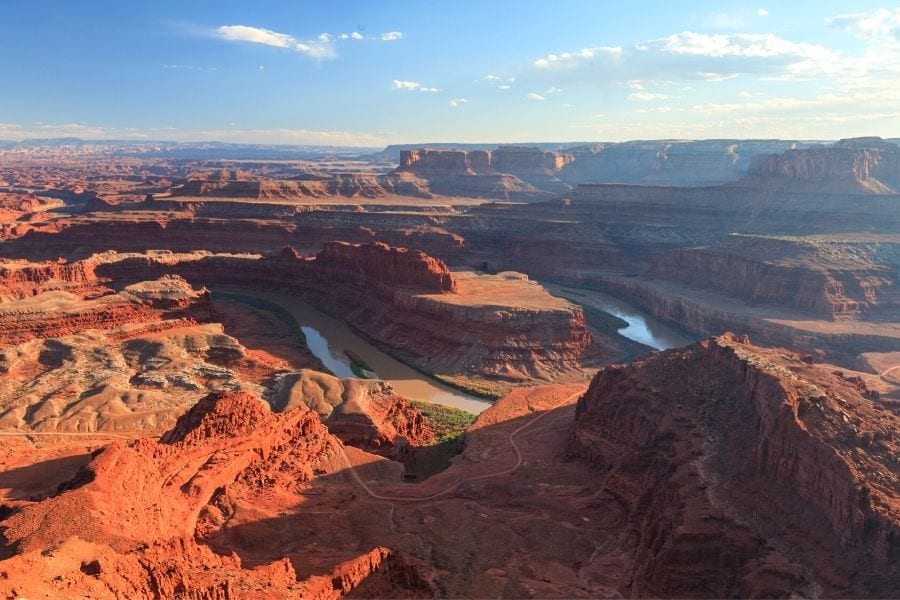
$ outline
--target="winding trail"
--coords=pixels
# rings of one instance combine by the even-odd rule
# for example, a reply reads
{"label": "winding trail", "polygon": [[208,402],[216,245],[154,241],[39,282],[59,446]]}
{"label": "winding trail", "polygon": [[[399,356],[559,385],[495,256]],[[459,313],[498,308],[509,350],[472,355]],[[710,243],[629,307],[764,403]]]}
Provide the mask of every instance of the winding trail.
{"label": "winding trail", "polygon": [[394,496],[380,494],[372,490],[368,484],[360,477],[350,460],[343,445],[340,449],[344,460],[354,479],[367,494],[374,499],[395,502],[424,502],[436,499],[446,495],[458,488],[462,484],[472,481],[497,477],[510,474],[520,467],[523,461],[520,449],[514,438],[517,434],[530,427],[559,407],[568,404],[583,394],[584,389],[569,396],[538,414],[526,423],[507,435],[507,440],[516,455],[516,460],[513,466],[495,472],[463,478],[450,485],[441,491],[422,497],[406,496]]}
{"label": "winding trail", "polygon": [[896,365],[881,372],[879,375],[882,378],[886,377],[889,374],[894,371],[899,370],[900,370],[900,365]]}

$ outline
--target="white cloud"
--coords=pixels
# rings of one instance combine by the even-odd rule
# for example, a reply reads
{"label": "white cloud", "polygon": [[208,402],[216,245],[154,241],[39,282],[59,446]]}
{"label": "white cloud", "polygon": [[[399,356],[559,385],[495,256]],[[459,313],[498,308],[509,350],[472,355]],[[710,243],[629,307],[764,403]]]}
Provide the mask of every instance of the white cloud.
{"label": "white cloud", "polygon": [[547,55],[534,61],[533,66],[542,69],[564,69],[573,68],[586,61],[590,61],[602,57],[620,57],[623,49],[621,47],[599,46],[591,48],[585,48],[575,52],[564,52],[558,55],[552,53]]}
{"label": "white cloud", "polygon": [[258,44],[281,48],[291,49],[316,60],[335,58],[336,54],[330,34],[321,34],[316,40],[302,42],[289,35],[262,28],[240,25],[219,26],[215,31],[219,38],[229,41],[242,42]]}
{"label": "white cloud", "polygon": [[306,55],[316,60],[336,58],[335,41],[341,41],[352,40],[356,41],[368,39],[390,42],[402,39],[405,35],[398,31],[385,32],[376,38],[367,38],[358,32],[336,34],[322,33],[313,40],[301,41],[290,35],[262,28],[243,25],[229,25],[219,27],[213,31],[215,36],[228,41],[252,43],[281,48],[291,49]]}
{"label": "white cloud", "polygon": [[664,113],[672,112],[674,109],[669,106],[662,106],[658,107],[649,108],[641,109],[637,109],[636,112],[641,114]]}
{"label": "white cloud", "polygon": [[416,90],[422,87],[421,83],[412,81],[397,80],[393,80],[393,89],[398,90]]}
{"label": "white cloud", "polygon": [[480,79],[480,81],[496,87],[501,90],[508,90],[511,88],[511,84],[515,82],[515,77],[511,76],[498,76],[494,74],[488,74]]}
{"label": "white cloud", "polygon": [[791,115],[787,117],[760,115],[745,117],[731,115],[722,119],[710,118],[705,114],[696,121],[684,120],[648,124],[641,116],[630,121],[625,117],[591,123],[580,123],[569,127],[580,130],[579,136],[610,140],[645,139],[650,135],[662,138],[698,139],[720,137],[741,137],[795,139],[829,139],[865,135],[883,135],[885,125],[893,127],[900,125],[900,112],[894,110],[881,113],[860,114],[841,116],[806,114]]}
{"label": "white cloud", "polygon": [[900,36],[900,8],[888,9],[882,8],[869,13],[854,13],[837,15],[826,19],[826,24],[832,27],[846,30],[854,35],[864,39],[872,40],[880,38],[894,38],[895,42]]}
{"label": "white cloud", "polygon": [[768,10],[765,8],[760,8],[756,11],[757,16],[764,17],[768,16],[769,14]]}
{"label": "white cloud", "polygon": [[668,98],[668,95],[656,93],[648,92],[636,92],[629,95],[627,99],[634,101],[638,101],[643,102],[664,100]]}
{"label": "white cloud", "polygon": [[230,26],[221,26],[216,31],[220,37],[226,40],[247,42],[267,45],[277,47],[287,48],[292,46],[297,42],[291,35],[276,32],[262,28],[240,25],[232,25]]}
{"label": "white cloud", "polygon": [[738,113],[742,114],[767,113],[813,112],[821,117],[830,114],[837,117],[836,112],[845,111],[854,113],[875,112],[895,108],[900,104],[900,86],[881,87],[871,87],[842,91],[835,91],[824,93],[808,98],[785,97],[779,98],[769,98],[743,103],[711,103],[696,105],[692,109],[708,113]]}
{"label": "white cloud", "polygon": [[[889,137],[899,132],[900,94],[900,7],[830,17],[827,26],[842,29],[858,37],[863,44],[838,46],[828,40],[839,36],[820,36],[817,43],[783,37],[774,33],[708,32],[687,31],[619,47],[597,46],[575,51],[555,52],[533,60],[526,76],[530,85],[588,89],[621,87],[630,101],[650,104],[624,114],[678,113],[678,121],[667,120],[655,129],[638,120],[627,125],[627,116],[621,117],[625,127],[622,131],[598,130],[598,138],[614,133],[613,139],[652,136],[689,137],[748,134],[754,136],[794,137],[803,122],[811,128],[801,137],[831,137],[878,134]],[[687,107],[661,101],[678,99],[678,90],[689,92],[693,102],[702,97],[717,98],[720,94],[707,94],[711,85],[720,85],[725,99]],[[732,91],[720,82],[739,79],[741,85]],[[742,14],[751,22],[757,9],[748,7]],[[881,121],[873,117],[859,118],[861,114],[882,115]],[[852,130],[855,123],[861,123],[859,130]]]}
{"label": "white cloud", "polygon": [[206,71],[214,71],[218,70],[218,67],[205,67],[189,65],[175,64],[166,64],[162,65],[162,69],[177,70]]}
{"label": "white cloud", "polygon": [[415,91],[431,93],[442,91],[438,88],[425,86],[419,82],[403,80],[393,80],[392,89],[396,90]]}
{"label": "white cloud", "polygon": [[821,45],[792,41],[770,33],[755,34],[741,33],[726,34],[718,33],[713,34],[686,31],[661,38],[640,42],[628,47],[599,46],[570,52],[552,53],[533,61],[534,73],[555,83],[570,81],[595,84],[600,83],[624,82],[634,88],[645,80],[671,80],[684,79],[721,80],[744,74],[787,79],[808,79],[842,70],[850,70],[842,54]]}
{"label": "white cloud", "polygon": [[699,72],[694,75],[699,79],[709,82],[719,82],[724,81],[738,77],[740,73],[728,73],[706,72]]}
{"label": "white cloud", "polygon": [[449,105],[452,107],[457,107],[461,105],[461,104],[465,104],[469,102],[469,100],[465,98],[454,98],[449,101]]}
{"label": "white cloud", "polygon": [[797,59],[827,60],[834,56],[834,52],[820,45],[792,42],[770,33],[764,34],[705,34],[686,31],[679,34],[674,34],[664,38],[663,51],[678,54],[703,56],[720,58],[725,57],[760,58],[786,57]]}
{"label": "white cloud", "polygon": [[533,92],[529,93],[528,93],[526,97],[531,100],[537,101],[541,101],[545,100],[545,97],[539,94]]}
{"label": "white cloud", "polygon": [[555,86],[552,86],[546,90],[547,95],[548,94],[556,94],[562,92],[562,89]]}

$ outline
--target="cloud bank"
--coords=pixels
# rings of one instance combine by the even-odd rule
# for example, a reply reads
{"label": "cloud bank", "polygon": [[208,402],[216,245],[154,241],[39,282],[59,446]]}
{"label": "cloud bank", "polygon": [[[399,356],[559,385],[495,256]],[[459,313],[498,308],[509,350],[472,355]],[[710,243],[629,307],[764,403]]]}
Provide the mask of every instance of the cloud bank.
{"label": "cloud bank", "polygon": [[290,34],[282,33],[263,28],[244,25],[223,25],[214,30],[215,37],[232,42],[239,42],[257,44],[293,50],[317,61],[337,58],[336,43],[340,41],[352,41],[375,40],[390,42],[399,40],[406,36],[402,32],[394,31],[383,33],[375,37],[367,37],[358,32],[335,34],[323,33],[311,40],[299,40]]}

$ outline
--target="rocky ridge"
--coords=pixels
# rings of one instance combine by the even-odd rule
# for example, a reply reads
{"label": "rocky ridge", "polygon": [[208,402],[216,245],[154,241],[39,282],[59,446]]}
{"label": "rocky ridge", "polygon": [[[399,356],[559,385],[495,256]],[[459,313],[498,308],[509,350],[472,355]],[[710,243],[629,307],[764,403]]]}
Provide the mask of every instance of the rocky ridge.
{"label": "rocky ridge", "polygon": [[[200,401],[158,441],[147,439],[107,446],[51,497],[8,510],[3,521],[4,560],[0,562],[2,573],[25,572],[43,561],[40,553],[51,547],[62,549],[67,561],[54,567],[60,575],[49,583],[39,569],[29,578],[0,578],[0,590],[28,595],[77,589],[93,597],[135,596],[230,597],[240,592],[242,597],[259,598],[278,596],[337,598],[368,580],[386,576],[398,592],[412,593],[403,583],[420,586],[419,593],[428,590],[427,577],[403,557],[388,548],[372,548],[338,564],[328,577],[299,577],[287,556],[268,565],[244,564],[240,556],[250,556],[254,549],[253,540],[222,539],[220,530],[241,506],[250,506],[268,497],[296,498],[297,492],[316,478],[341,469],[341,443],[328,432],[314,412],[301,408],[274,415],[260,400],[242,393],[212,395]],[[385,571],[406,572],[391,576]]]}
{"label": "rocky ridge", "polygon": [[628,366],[609,367],[599,373],[579,403],[569,451],[599,467],[607,487],[618,492],[628,507],[628,522],[638,542],[631,594],[657,596],[785,596],[793,593],[850,596],[890,596],[900,580],[900,509],[896,494],[900,481],[896,455],[900,419],[860,380],[811,364],[801,356],[783,350],[759,348],[729,334],[682,349],[657,353]]}

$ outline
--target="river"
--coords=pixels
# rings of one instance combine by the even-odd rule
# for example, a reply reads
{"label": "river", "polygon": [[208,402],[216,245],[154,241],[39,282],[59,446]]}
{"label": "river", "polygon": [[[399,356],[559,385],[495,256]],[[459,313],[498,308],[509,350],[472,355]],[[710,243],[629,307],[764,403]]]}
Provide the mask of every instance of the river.
{"label": "river", "polygon": [[581,305],[606,312],[626,322],[628,325],[618,330],[619,335],[658,350],[680,347],[690,344],[696,341],[676,329],[643,312],[626,302],[597,290],[549,284],[543,284],[552,293]]}
{"label": "river", "polygon": [[492,402],[463,392],[442,384],[380,350],[355,333],[349,325],[324,313],[295,297],[275,292],[238,290],[222,288],[221,292],[228,295],[229,299],[240,301],[244,297],[250,305],[256,299],[275,304],[288,312],[302,329],[308,349],[335,375],[342,378],[358,378],[352,369],[348,353],[361,359],[371,370],[371,377],[390,382],[397,393],[407,398],[455,407],[474,414],[479,414],[491,406]]}

